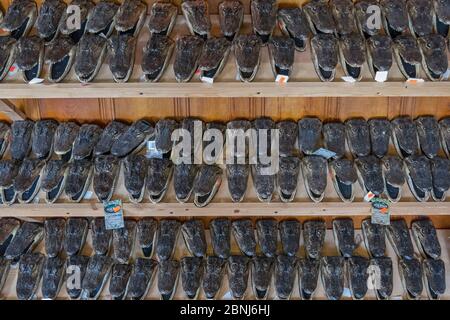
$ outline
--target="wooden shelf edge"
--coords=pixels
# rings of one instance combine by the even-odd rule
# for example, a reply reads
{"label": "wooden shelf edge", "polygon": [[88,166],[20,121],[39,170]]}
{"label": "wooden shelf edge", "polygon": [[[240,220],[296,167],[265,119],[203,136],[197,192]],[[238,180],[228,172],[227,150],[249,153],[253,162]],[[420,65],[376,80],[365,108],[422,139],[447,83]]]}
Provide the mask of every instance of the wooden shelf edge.
{"label": "wooden shelf edge", "polygon": [[328,83],[314,82],[292,82],[281,85],[273,82],[255,82],[251,83],[231,82],[219,82],[212,84],[207,84],[195,82],[189,83],[170,83],[166,82],[156,83],[133,82],[129,83],[104,83],[92,83],[85,85],[79,83],[37,84],[32,85],[16,83],[0,84],[0,99],[63,98],[127,98],[144,97],[151,98],[196,97],[332,97],[361,97],[416,96],[439,97],[450,96],[450,85],[446,82],[427,82],[416,84],[408,84],[404,82],[388,82],[384,83],[368,82],[361,82],[352,84],[343,82],[332,82]]}
{"label": "wooden shelf edge", "polygon": [[[124,215],[127,217],[143,217],[147,216],[162,217],[203,217],[226,216],[230,217],[269,216],[317,217],[336,216],[370,216],[370,204],[359,202],[345,204],[341,202],[332,202],[314,203],[298,202],[296,203],[241,203],[237,204],[229,203],[212,203],[204,208],[198,208],[190,203],[183,204],[177,203],[163,203],[157,204],[145,203],[137,204],[123,203]],[[17,217],[92,217],[103,215],[102,205],[98,203],[61,203],[57,204],[16,204],[0,209],[0,217],[12,216]],[[450,203],[444,203],[430,202],[426,203],[408,202],[399,202],[391,205],[391,216],[419,216],[423,215],[434,216],[450,216]]]}

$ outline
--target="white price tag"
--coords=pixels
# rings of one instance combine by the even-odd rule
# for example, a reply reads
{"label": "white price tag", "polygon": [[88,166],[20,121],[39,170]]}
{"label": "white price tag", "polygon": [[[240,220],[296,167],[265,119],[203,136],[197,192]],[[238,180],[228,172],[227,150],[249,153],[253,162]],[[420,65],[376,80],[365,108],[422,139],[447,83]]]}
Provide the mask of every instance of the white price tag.
{"label": "white price tag", "polygon": [[375,197],[375,194],[370,191],[364,196],[364,201],[369,202]]}
{"label": "white price tag", "polygon": [[450,69],[446,69],[448,70],[443,74],[442,78],[443,76],[443,80],[448,80],[450,77]]}
{"label": "white price tag", "polygon": [[336,153],[327,149],[323,148],[320,148],[318,149],[311,154],[315,155],[320,156],[328,160],[328,159],[336,157]]}
{"label": "white price tag", "polygon": [[410,78],[405,81],[409,84],[414,84],[423,83],[424,81],[424,79],[418,78]]}
{"label": "white price tag", "polygon": [[388,76],[388,71],[377,71],[375,76],[375,80],[378,82],[385,82],[387,80]]}
{"label": "white price tag", "polygon": [[346,82],[351,83],[355,83],[356,81],[356,79],[350,76],[342,76],[341,79]]}
{"label": "white price tag", "polygon": [[214,82],[214,78],[207,77],[203,76],[201,76],[200,79],[203,83],[213,84]]}
{"label": "white price tag", "polygon": [[353,297],[352,296],[351,292],[349,288],[344,288],[343,292],[343,296],[346,297],[351,298],[349,297]]}
{"label": "white price tag", "polygon": [[91,191],[86,191],[85,195],[84,195],[83,199],[88,200],[90,200],[92,198],[93,194],[93,192]]}
{"label": "white price tag", "polygon": [[42,78],[34,78],[27,83],[32,84],[38,84],[43,82],[45,80]]}
{"label": "white price tag", "polygon": [[162,159],[163,157],[161,151],[156,148],[155,142],[154,140],[151,140],[147,141],[147,150],[146,157],[149,158],[153,158]]}
{"label": "white price tag", "polygon": [[282,84],[286,83],[287,81],[288,83],[289,77],[290,76],[285,75],[277,74],[275,81],[276,82]]}

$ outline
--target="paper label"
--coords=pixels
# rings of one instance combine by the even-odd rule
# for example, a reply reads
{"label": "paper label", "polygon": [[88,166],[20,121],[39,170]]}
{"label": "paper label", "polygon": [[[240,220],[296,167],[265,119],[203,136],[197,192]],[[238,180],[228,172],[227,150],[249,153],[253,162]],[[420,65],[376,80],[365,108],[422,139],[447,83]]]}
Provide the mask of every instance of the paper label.
{"label": "paper label", "polygon": [[27,83],[32,84],[38,84],[43,82],[45,80],[42,78],[34,78],[32,79]]}
{"label": "paper label", "polygon": [[448,70],[442,75],[443,79],[444,80],[448,80],[450,77],[450,69],[446,69]]}
{"label": "paper label", "polygon": [[275,81],[276,82],[282,84],[286,83],[287,81],[288,83],[289,77],[290,76],[279,74],[277,74]]}
{"label": "paper label", "polygon": [[378,82],[385,82],[387,80],[388,76],[388,71],[377,71],[375,76],[375,80]]}
{"label": "paper label", "polygon": [[388,200],[377,198],[376,198],[371,201],[372,207],[372,212],[371,221],[373,224],[388,225],[390,224],[390,219],[389,202]]}
{"label": "paper label", "polygon": [[321,156],[326,159],[328,160],[328,159],[336,157],[336,153],[327,149],[323,148],[320,148],[318,149],[312,153],[314,155]]}
{"label": "paper label", "polygon": [[369,202],[375,197],[375,194],[370,191],[364,196],[364,201]]}
{"label": "paper label", "polygon": [[91,191],[86,191],[85,195],[84,195],[83,199],[88,200],[92,198],[93,194],[93,192]]}
{"label": "paper label", "polygon": [[201,75],[200,80],[205,83],[212,84],[214,83],[214,79],[209,77],[202,76]]}
{"label": "paper label", "polygon": [[423,83],[424,81],[424,79],[418,78],[410,78],[405,81],[409,84],[414,84]]}
{"label": "paper label", "polygon": [[342,76],[341,79],[346,82],[351,83],[355,83],[356,81],[356,79],[350,76]]}
{"label": "paper label", "polygon": [[345,297],[350,297],[348,298],[352,297],[352,294],[349,288],[344,288],[342,296],[343,295]]}
{"label": "paper label", "polygon": [[8,75],[10,76],[15,75],[18,71],[18,66],[15,62],[9,69]]}
{"label": "paper label", "polygon": [[146,157],[149,158],[153,158],[162,159],[163,157],[161,151],[156,148],[155,142],[154,140],[151,140],[147,141],[147,150]]}
{"label": "paper label", "polygon": [[105,226],[107,230],[119,229],[124,227],[124,220],[123,215],[122,204],[121,200],[111,200],[113,201],[104,202]]}

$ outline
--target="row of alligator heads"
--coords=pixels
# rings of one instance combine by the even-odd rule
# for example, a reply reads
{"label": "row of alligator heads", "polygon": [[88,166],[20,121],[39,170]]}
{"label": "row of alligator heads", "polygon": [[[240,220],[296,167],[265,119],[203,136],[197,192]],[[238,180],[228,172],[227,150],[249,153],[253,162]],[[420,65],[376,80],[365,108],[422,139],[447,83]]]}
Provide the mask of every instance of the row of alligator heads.
{"label": "row of alligator heads", "polygon": [[[244,7],[239,0],[226,0],[219,4],[219,17],[223,38],[210,37],[211,25],[207,0],[186,0],[180,5],[192,36],[180,36],[175,43],[168,37],[176,20],[177,10],[175,5],[165,2],[156,2],[151,7],[148,27],[152,35],[143,50],[142,70],[147,81],[159,81],[175,47],[174,71],[176,80],[180,82],[189,81],[198,68],[202,77],[213,79],[220,74],[233,44],[239,76],[242,81],[252,81],[258,70],[261,46],[269,42],[271,63],[274,74],[289,76],[293,67],[295,49],[304,51],[311,32],[311,53],[316,72],[322,81],[333,81],[339,57],[345,74],[360,81],[367,53],[368,67],[375,79],[378,71],[387,71],[391,68],[394,54],[401,72],[407,78],[419,78],[421,64],[430,80],[442,80],[447,70],[446,40],[450,18],[450,2],[443,0],[381,0],[361,0],[354,3],[350,0],[313,0],[301,7],[279,8],[276,0],[251,0],[251,10],[253,35],[238,35],[243,21]],[[9,8],[0,26],[10,32],[10,36],[2,37],[0,46],[4,52],[0,77],[4,79],[15,59],[26,83],[40,77],[43,68],[44,56],[49,66],[48,79],[54,83],[64,79],[74,62],[76,76],[80,82],[90,82],[95,78],[103,62],[108,46],[111,53],[109,64],[115,82],[126,82],[132,73],[136,40],[145,20],[146,4],[138,0],[125,0],[121,5],[108,1],[102,1],[95,5],[89,0],[75,0],[70,3],[81,8],[81,29],[69,28],[65,2],[61,0],[45,0],[37,17],[37,6],[33,0],[14,0]],[[373,17],[372,5],[380,9],[380,26],[371,28],[368,23]],[[285,36],[271,37],[277,22]],[[38,36],[27,36],[35,21]],[[382,24],[387,35],[382,35]],[[48,44],[45,51],[44,44],[47,40]]]}
{"label": "row of alligator heads", "polygon": [[[267,174],[268,166],[258,162],[252,165],[235,163],[226,165],[228,188],[232,201],[238,202],[244,199],[250,172],[258,199],[265,202],[271,201],[276,191],[282,201],[289,202],[295,198],[299,174],[302,173],[307,193],[312,200],[318,202],[323,199],[329,172],[336,192],[343,201],[354,201],[355,184],[358,180],[364,193],[371,192],[377,196],[385,195],[392,201],[400,200],[402,187],[406,180],[412,193],[418,201],[427,201],[431,195],[435,201],[444,201],[446,193],[450,186],[450,160],[439,156],[443,150],[448,156],[450,143],[450,118],[445,118],[438,122],[433,116],[422,116],[414,120],[407,116],[401,116],[390,121],[383,118],[364,119],[354,118],[341,122],[321,122],[318,118],[308,117],[298,121],[286,120],[275,123],[271,118],[259,118],[255,120],[234,120],[224,124],[217,122],[204,123],[197,118],[186,118],[179,122],[172,119],[161,119],[154,124],[146,120],[138,120],[130,125],[117,121],[112,121],[103,129],[95,124],[84,124],[80,126],[73,122],[58,123],[53,120],[30,121],[26,120],[13,122],[10,128],[5,122],[1,124],[1,151],[3,155],[9,144],[10,160],[4,159],[0,161],[0,195],[3,203],[10,204],[18,200],[24,203],[32,201],[41,187],[46,194],[46,201],[51,203],[57,200],[63,190],[71,201],[81,201],[90,185],[92,174],[94,191],[100,201],[109,201],[113,195],[122,162],[123,166],[125,187],[132,202],[141,202],[146,189],[153,204],[163,199],[173,176],[176,199],[180,202],[187,202],[194,194],[194,203],[198,206],[205,206],[213,199],[220,186],[223,172],[217,161],[222,154],[218,151],[208,164],[174,164],[170,156],[173,144],[171,137],[175,129],[182,128],[193,135],[197,124],[203,130],[216,129],[223,133],[227,130],[245,132],[250,129],[279,129],[279,170]],[[162,158],[147,158],[139,152],[149,140],[154,140],[156,149],[162,154]],[[314,153],[323,146],[336,154],[330,161]],[[387,156],[391,139],[399,156]],[[346,158],[346,144],[355,160]],[[55,153],[58,158],[49,160]],[[300,160],[299,153],[305,155]],[[236,157],[248,157],[243,154]]]}
{"label": "row of alligator heads", "polygon": [[[303,222],[303,230],[300,222],[296,220],[277,221],[272,219],[256,220],[256,237],[253,223],[250,219],[234,220],[219,218],[211,221],[209,227],[213,255],[207,255],[207,244],[204,225],[201,220],[188,220],[182,224],[178,220],[145,218],[138,221],[126,220],[124,229],[106,230],[104,218],[96,218],[90,221],[94,254],[90,257],[81,255],[90,224],[86,218],[65,218],[47,219],[44,223],[22,222],[12,218],[2,218],[0,222],[1,235],[0,278],[4,282],[11,264],[20,263],[16,287],[18,299],[33,299],[42,277],[42,297],[48,299],[57,298],[65,273],[64,266],[77,266],[81,274],[81,288],[66,287],[70,298],[97,299],[101,293],[105,282],[111,276],[109,290],[113,299],[142,299],[146,296],[155,273],[158,268],[158,288],[162,299],[171,299],[175,294],[179,272],[186,297],[192,299],[197,297],[202,286],[206,297],[210,299],[219,298],[224,266],[228,264],[228,284],[232,298],[243,299],[247,290],[248,275],[251,268],[253,292],[257,299],[266,299],[273,277],[277,298],[289,300],[298,274],[300,297],[311,300],[316,290],[319,274],[327,299],[341,299],[345,287],[350,288],[353,299],[364,299],[368,290],[369,268],[376,268],[376,296],[380,299],[389,299],[393,289],[393,267],[391,258],[386,256],[386,234],[399,260],[399,273],[406,297],[414,299],[420,297],[425,283],[426,290],[430,299],[437,299],[446,291],[445,264],[440,258],[441,250],[436,231],[430,219],[424,218],[412,222],[411,230],[421,257],[416,256],[407,224],[404,219],[392,220],[389,226],[372,224],[369,219],[362,221],[362,231],[365,245],[370,258],[355,255],[356,243],[352,219],[334,219],[333,224],[334,241],[338,252],[337,256],[321,256],[326,230],[325,222],[321,220],[312,220]],[[181,263],[173,258],[180,229],[190,256],[182,257]],[[232,232],[242,255],[232,255],[229,246]],[[44,237],[47,256],[32,251]],[[141,252],[132,265],[133,248],[136,236]],[[306,254],[306,259],[298,259],[301,232]],[[277,256],[280,238],[282,251]],[[158,261],[151,259],[155,250]],[[112,257],[108,256],[112,245]],[[257,254],[257,242],[260,250]]]}

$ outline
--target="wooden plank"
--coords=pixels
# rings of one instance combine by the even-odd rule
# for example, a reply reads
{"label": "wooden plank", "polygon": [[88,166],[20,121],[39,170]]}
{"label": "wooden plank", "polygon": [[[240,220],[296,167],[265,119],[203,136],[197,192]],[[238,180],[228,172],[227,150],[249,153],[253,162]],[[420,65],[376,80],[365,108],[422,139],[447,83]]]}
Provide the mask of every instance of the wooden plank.
{"label": "wooden plank", "polygon": [[22,120],[26,119],[26,115],[21,111],[15,107],[13,103],[6,99],[0,99],[0,113],[2,113],[8,118],[13,121]]}

